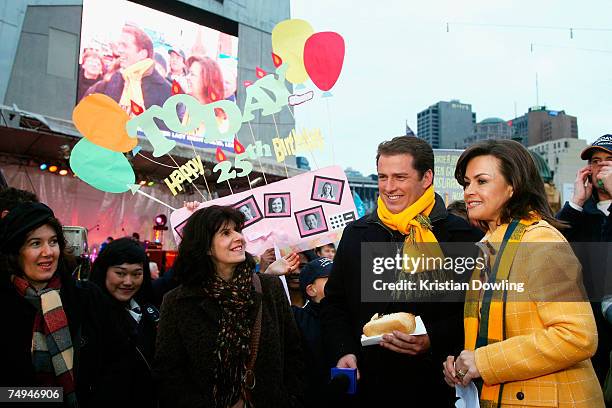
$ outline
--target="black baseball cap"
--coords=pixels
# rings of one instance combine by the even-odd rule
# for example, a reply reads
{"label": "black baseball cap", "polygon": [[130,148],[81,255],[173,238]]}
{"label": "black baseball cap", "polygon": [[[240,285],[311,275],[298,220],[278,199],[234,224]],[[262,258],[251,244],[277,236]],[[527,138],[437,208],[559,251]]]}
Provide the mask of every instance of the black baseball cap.
{"label": "black baseball cap", "polygon": [[584,149],[581,154],[581,159],[586,160],[590,160],[591,157],[596,150],[603,151],[607,153],[612,154],[612,134],[607,134],[600,137],[590,146]]}
{"label": "black baseball cap", "polygon": [[307,263],[300,271],[299,277],[300,285],[301,290],[306,294],[306,287],[314,282],[317,278],[328,277],[331,271],[333,265],[333,261],[328,258],[323,257],[319,257]]}
{"label": "black baseball cap", "polygon": [[174,53],[182,57],[183,60],[187,59],[185,54],[181,49],[176,47],[173,47],[168,50],[168,54]]}

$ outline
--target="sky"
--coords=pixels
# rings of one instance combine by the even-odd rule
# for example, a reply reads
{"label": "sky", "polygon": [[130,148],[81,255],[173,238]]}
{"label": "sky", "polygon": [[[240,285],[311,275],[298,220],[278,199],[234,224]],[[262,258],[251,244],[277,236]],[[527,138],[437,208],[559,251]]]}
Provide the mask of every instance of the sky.
{"label": "sky", "polygon": [[[325,151],[305,155],[313,168],[334,164],[359,170],[365,175],[376,173],[375,154],[378,143],[405,134],[405,122],[417,133],[416,114],[438,101],[455,99],[471,104],[479,122],[485,118],[496,117],[509,120],[525,113],[530,106],[545,105],[552,110],[562,110],[578,118],[579,137],[590,143],[601,135],[612,132],[612,0],[570,1],[528,0],[432,0],[425,2],[409,0],[389,0],[382,2],[367,0],[291,0],[291,17],[307,20],[316,32],[335,31],[344,37],[346,48],[343,68],[330,98],[321,98],[320,92],[310,81],[305,87],[316,91],[314,99],[295,107],[296,128],[320,128],[327,144]],[[560,29],[496,27],[500,25],[511,25],[565,28]],[[536,73],[540,90],[536,95]],[[574,28],[571,40],[569,27]]]}

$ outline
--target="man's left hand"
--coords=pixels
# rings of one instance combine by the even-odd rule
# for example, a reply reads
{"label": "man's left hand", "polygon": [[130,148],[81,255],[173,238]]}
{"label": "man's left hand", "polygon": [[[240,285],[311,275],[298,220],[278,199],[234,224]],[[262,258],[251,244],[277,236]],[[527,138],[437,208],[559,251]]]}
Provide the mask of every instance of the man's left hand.
{"label": "man's left hand", "polygon": [[406,334],[398,331],[394,331],[393,334],[384,334],[380,344],[381,346],[394,352],[412,355],[418,355],[427,352],[430,348],[430,340],[427,334],[415,336]]}

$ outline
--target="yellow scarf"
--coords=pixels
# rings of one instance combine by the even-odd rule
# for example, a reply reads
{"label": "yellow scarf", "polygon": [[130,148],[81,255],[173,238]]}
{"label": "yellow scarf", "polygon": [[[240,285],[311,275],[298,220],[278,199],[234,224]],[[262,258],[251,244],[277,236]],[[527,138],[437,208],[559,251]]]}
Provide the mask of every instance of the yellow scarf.
{"label": "yellow scarf", "polygon": [[[474,290],[467,290],[464,308],[465,349],[473,351],[477,348],[504,340],[505,317],[504,312],[505,295],[504,291],[496,291],[490,290],[481,292]],[[495,237],[503,237],[502,243],[491,242],[496,249],[496,254],[493,266],[487,265],[489,272],[487,277],[481,269],[475,268],[472,275],[471,280],[491,281],[500,282],[508,279],[510,274],[513,261],[524,233],[528,226],[540,220],[539,216],[534,213],[531,219],[512,220],[513,222],[499,226],[495,232]],[[503,384],[488,385],[483,383],[480,392],[480,406],[487,408],[497,407],[503,390]]]}
{"label": "yellow scarf", "polygon": [[[403,249],[403,253],[409,257],[419,257],[423,256],[427,258],[444,258],[443,254],[436,238],[432,231],[432,225],[429,216],[435,204],[435,194],[432,184],[417,201],[398,214],[394,214],[389,211],[380,197],[378,199],[377,215],[385,225],[393,230],[397,230],[406,236]],[[410,271],[414,273],[426,270],[422,267],[418,270]],[[424,243],[427,245],[419,245],[419,243]]]}
{"label": "yellow scarf", "polygon": [[120,106],[130,113],[131,111],[131,101],[132,101],[139,105],[143,110],[146,109],[142,90],[142,79],[147,71],[155,64],[154,60],[147,58],[131,65],[121,71],[124,81],[124,88],[119,102]]}

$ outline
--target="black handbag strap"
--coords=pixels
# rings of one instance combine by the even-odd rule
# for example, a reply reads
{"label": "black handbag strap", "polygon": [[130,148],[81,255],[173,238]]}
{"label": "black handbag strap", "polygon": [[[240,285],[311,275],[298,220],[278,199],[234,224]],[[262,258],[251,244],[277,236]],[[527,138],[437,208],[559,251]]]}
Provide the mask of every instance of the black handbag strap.
{"label": "black handbag strap", "polygon": [[[254,370],[260,341],[262,320],[262,306],[263,300],[260,299],[257,315],[252,329],[250,343],[250,354],[243,380],[243,393],[246,405],[252,407],[253,405],[251,392],[255,388],[256,382]],[[253,285],[257,293],[261,295],[262,291],[261,281],[258,274],[254,273],[253,276]]]}

